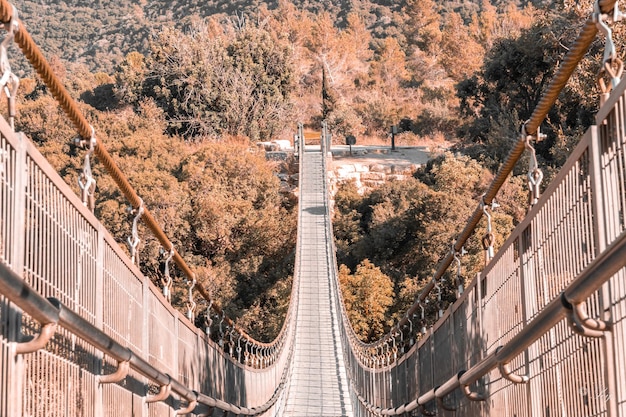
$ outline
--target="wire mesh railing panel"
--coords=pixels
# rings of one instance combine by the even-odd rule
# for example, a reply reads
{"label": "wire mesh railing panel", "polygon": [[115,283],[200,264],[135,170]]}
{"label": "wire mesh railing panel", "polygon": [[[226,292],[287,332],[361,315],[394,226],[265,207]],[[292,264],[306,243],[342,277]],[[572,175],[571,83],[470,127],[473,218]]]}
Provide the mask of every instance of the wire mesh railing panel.
{"label": "wire mesh railing panel", "polygon": [[144,400],[143,397],[117,384],[106,384],[101,387],[102,393],[103,417],[111,417],[128,416],[141,415],[142,405]]}
{"label": "wire mesh railing panel", "polygon": [[553,182],[558,185],[552,188],[538,211],[521,234],[520,259],[525,280],[527,320],[535,316],[540,309],[557,296],[560,292],[594,257],[595,251],[594,232],[592,228],[592,198],[589,175],[589,153],[586,146],[592,138],[588,133],[583,140],[583,146],[579,148],[578,159],[566,167]]}
{"label": "wire mesh railing panel", "polygon": [[433,388],[434,384],[433,375],[434,371],[433,367],[434,367],[432,355],[431,339],[430,338],[418,348],[419,368],[419,380],[421,384],[421,392],[423,393]]}
{"label": "wire mesh railing panel", "polygon": [[615,367],[614,367],[616,387],[616,392],[607,392],[607,394],[615,397],[618,407],[619,415],[626,415],[626,343],[623,342],[626,340],[626,269],[623,269],[611,279],[610,286],[612,297],[612,303],[610,311],[613,323],[613,345],[615,361]]}
{"label": "wire mesh railing panel", "polygon": [[179,320],[178,327],[178,380],[191,389],[196,390],[200,389],[200,381],[198,373],[201,364],[198,360],[199,358],[197,354],[199,338],[195,330],[189,327],[186,321]]}
{"label": "wire mesh railing panel", "polygon": [[25,191],[25,248],[24,263],[25,279],[40,294],[46,297],[56,297],[64,304],[85,318],[91,323],[95,323],[96,298],[97,240],[97,229],[85,217],[82,204],[72,204],[78,200],[68,187],[58,187],[58,176],[35,149],[29,149],[26,163],[28,175]]}
{"label": "wire mesh railing panel", "polygon": [[592,228],[593,209],[589,171],[589,153],[587,148],[567,170],[561,172],[555,181],[556,186],[543,202],[541,207],[533,218],[523,238],[522,247],[522,261],[531,267],[529,277],[534,277],[534,285],[526,280],[526,285],[533,285],[536,297],[535,302],[527,315],[530,319],[561,292],[567,284],[585,268],[595,256],[594,232]]}
{"label": "wire mesh railing panel", "polygon": [[361,372],[359,373],[361,378],[361,385],[363,388],[362,395],[366,398],[374,398],[374,390],[373,381],[374,379],[372,371],[367,369],[361,368]]}
{"label": "wire mesh railing panel", "polygon": [[481,332],[479,317],[479,312],[477,299],[478,292],[475,284],[466,289],[465,297],[460,305],[451,313],[453,322],[453,342],[454,346],[453,348],[457,353],[454,359],[456,369],[468,369],[479,361],[484,347],[484,343]]}
{"label": "wire mesh railing panel", "polygon": [[481,277],[481,289],[484,295],[481,299],[482,307],[481,325],[483,330],[482,336],[485,352],[491,353],[495,348],[508,342],[520,329],[524,323],[522,295],[520,277],[519,258],[517,250],[517,239],[509,246],[500,252],[498,260],[492,268]]}
{"label": "wire mesh railing panel", "polygon": [[[245,386],[245,382],[242,374],[241,369],[228,362],[225,367],[226,372],[225,375],[225,385],[227,385],[226,396],[227,401],[236,404],[246,404],[247,402]],[[259,388],[259,392],[263,390],[263,388]]]}
{"label": "wire mesh railing panel", "polygon": [[445,320],[439,322],[437,327],[433,334],[433,349],[432,353],[434,364],[433,381],[434,387],[443,384],[451,375],[455,373],[452,346],[452,341],[450,333],[451,316],[447,316]]}
{"label": "wire mesh railing panel", "polygon": [[142,345],[143,341],[143,282],[133,268],[129,267],[127,257],[123,256],[115,243],[105,239],[103,251],[102,273],[104,302],[103,307],[103,331],[118,342],[129,347],[136,352],[141,352],[145,349]]}
{"label": "wire mesh railing panel", "polygon": [[169,417],[174,415],[172,409],[168,404],[161,402],[156,402],[148,404],[148,417]]}
{"label": "wire mesh railing panel", "polygon": [[606,230],[606,244],[609,244],[626,229],[626,158],[625,154],[626,142],[626,98],[623,94],[617,101],[614,106],[607,114],[607,123],[598,123],[600,146],[600,161],[604,202],[604,218]]}
{"label": "wire mesh railing panel", "polygon": [[482,415],[486,416],[519,417],[530,417],[527,410],[528,404],[527,387],[524,385],[516,385],[502,377],[497,370],[489,373],[485,378],[485,389],[489,394],[488,398],[485,402]]}
{"label": "wire mesh railing panel", "polygon": [[532,416],[540,412],[550,416],[570,415],[577,416],[606,415],[606,400],[599,395],[589,395],[589,391],[596,393],[604,392],[606,386],[603,379],[603,360],[601,352],[601,340],[583,338],[573,333],[565,320],[561,322],[528,348],[528,370],[530,378],[529,387],[531,394]]}
{"label": "wire mesh railing panel", "polygon": [[175,369],[175,363],[177,362],[176,353],[177,343],[176,324],[177,320],[174,311],[164,305],[156,294],[153,288],[150,288],[148,324],[149,331],[148,338],[148,351],[150,364],[171,375],[176,374]]}
{"label": "wire mesh railing panel", "polygon": [[208,348],[204,351],[206,352],[205,367],[211,372],[207,372],[204,379],[203,391],[216,398],[224,398],[227,391],[225,385],[226,372],[225,368],[224,359],[220,352],[214,348],[212,349]]}
{"label": "wire mesh railing panel", "polygon": [[48,351],[42,350],[24,357],[25,366],[24,385],[22,404],[22,415],[36,417],[56,417],[93,415],[94,411],[96,383],[94,375],[68,360]]}
{"label": "wire mesh railing panel", "polygon": [[420,391],[420,382],[418,378],[417,371],[417,365],[416,363],[418,358],[416,354],[411,354],[404,358],[405,365],[406,367],[404,383],[404,388],[406,391],[406,395],[403,400],[405,400],[408,398],[417,398]]}
{"label": "wire mesh railing panel", "polygon": [[14,263],[12,250],[10,249],[14,247],[15,235],[14,226],[16,222],[16,194],[14,189],[16,182],[16,159],[17,155],[14,148],[6,137],[0,135],[0,260],[10,266]]}

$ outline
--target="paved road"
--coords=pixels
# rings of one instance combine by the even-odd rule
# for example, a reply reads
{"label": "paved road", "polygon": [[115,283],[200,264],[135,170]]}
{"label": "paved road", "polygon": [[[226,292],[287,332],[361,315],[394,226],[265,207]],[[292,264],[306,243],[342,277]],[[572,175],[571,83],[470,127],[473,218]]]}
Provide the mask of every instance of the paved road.
{"label": "paved road", "polygon": [[296,337],[293,368],[289,383],[284,416],[295,417],[353,416],[348,383],[343,358],[343,352],[339,329],[336,304],[338,300],[333,290],[328,259],[332,254],[328,253],[326,230],[326,211],[323,182],[326,178],[322,168],[322,152],[308,150],[304,156],[302,181],[301,186],[300,216],[299,269],[300,277],[299,300],[296,324]]}

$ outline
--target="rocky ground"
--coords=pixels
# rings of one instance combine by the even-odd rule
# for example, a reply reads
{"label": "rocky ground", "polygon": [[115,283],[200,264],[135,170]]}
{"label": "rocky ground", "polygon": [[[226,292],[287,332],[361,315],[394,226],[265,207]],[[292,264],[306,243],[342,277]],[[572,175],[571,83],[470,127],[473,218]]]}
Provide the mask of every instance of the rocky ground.
{"label": "rocky ground", "polygon": [[340,182],[353,181],[361,193],[378,186],[387,181],[403,180],[410,175],[421,165],[426,163],[433,155],[442,151],[442,149],[432,149],[426,146],[416,147],[397,147],[393,152],[389,147],[375,146],[353,146],[351,154],[348,146],[333,146],[332,150],[333,158],[329,175],[331,182],[331,193],[336,192],[336,187]]}

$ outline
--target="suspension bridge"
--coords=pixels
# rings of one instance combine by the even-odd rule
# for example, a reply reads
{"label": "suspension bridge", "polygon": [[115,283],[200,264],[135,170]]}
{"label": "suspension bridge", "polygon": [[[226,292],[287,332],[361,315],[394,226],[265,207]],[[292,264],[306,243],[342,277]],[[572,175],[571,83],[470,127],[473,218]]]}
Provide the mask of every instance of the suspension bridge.
{"label": "suspension bridge", "polygon": [[[378,341],[367,345],[356,337],[347,319],[338,282],[326,170],[330,147],[325,130],[318,145],[306,145],[301,126],[298,130],[297,152],[300,165],[299,221],[294,279],[289,310],[280,334],[271,344],[256,341],[229,319],[201,285],[114,161],[44,59],[9,3],[0,0],[0,20],[48,87],[75,126],[86,147],[80,197],[75,195],[26,137],[12,128],[16,81],[6,61],[6,41],[2,45],[3,86],[10,99],[8,119],[0,117],[0,416],[127,416],[218,415],[319,416],[439,415],[448,416],[626,416],[626,154],[626,81],[621,81],[621,64],[613,50],[607,23],[618,18],[615,1],[599,1],[528,121],[524,125],[513,149],[430,281],[392,331]],[[589,128],[557,177],[539,194],[542,175],[534,157],[533,141],[539,136],[539,126],[600,29],[607,37],[607,49],[600,74],[602,98],[595,125]],[[526,148],[530,154],[529,184],[532,208],[495,255],[489,229],[484,241],[488,266],[466,287],[459,286],[457,302],[440,308],[438,321],[427,329],[423,305],[439,290],[442,278],[458,257],[483,215],[489,222],[491,206],[498,192]],[[92,212],[94,184],[90,157],[96,154],[136,212],[129,258]],[[163,288],[157,288],[135,265],[136,222],[143,221],[168,254]],[[175,263],[190,280],[187,315],[170,306],[169,261]],[[206,299],[209,320],[206,330],[194,327],[194,295]]]}

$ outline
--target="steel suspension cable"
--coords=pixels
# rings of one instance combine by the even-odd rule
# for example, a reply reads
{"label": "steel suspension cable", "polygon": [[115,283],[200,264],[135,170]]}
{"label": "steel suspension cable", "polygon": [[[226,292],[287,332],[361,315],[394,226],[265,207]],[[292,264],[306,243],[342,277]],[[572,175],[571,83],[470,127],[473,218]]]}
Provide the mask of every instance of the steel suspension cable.
{"label": "steel suspension cable", "polygon": [[[88,141],[92,136],[92,127],[83,115],[75,101],[57,77],[19,18],[14,40],[59,104],[82,138]],[[97,141],[94,152],[98,158],[124,195],[134,208],[138,208],[141,204],[141,200],[126,177],[102,143]],[[141,218],[145,225],[149,228],[165,250],[169,251],[172,246],[171,242],[149,210],[145,208]],[[13,16],[13,6],[6,0],[0,0],[0,21],[4,23],[10,22]],[[173,259],[189,280],[193,280],[195,275],[189,266],[178,252],[174,251]],[[264,343],[257,341],[236,325],[232,319],[226,317],[225,322],[244,336],[250,342],[260,346],[271,346],[279,339],[280,335],[271,343]],[[209,293],[200,285],[196,285],[199,294],[209,302],[212,298]],[[223,314],[223,308],[214,301],[212,305],[213,310],[219,315]]]}

